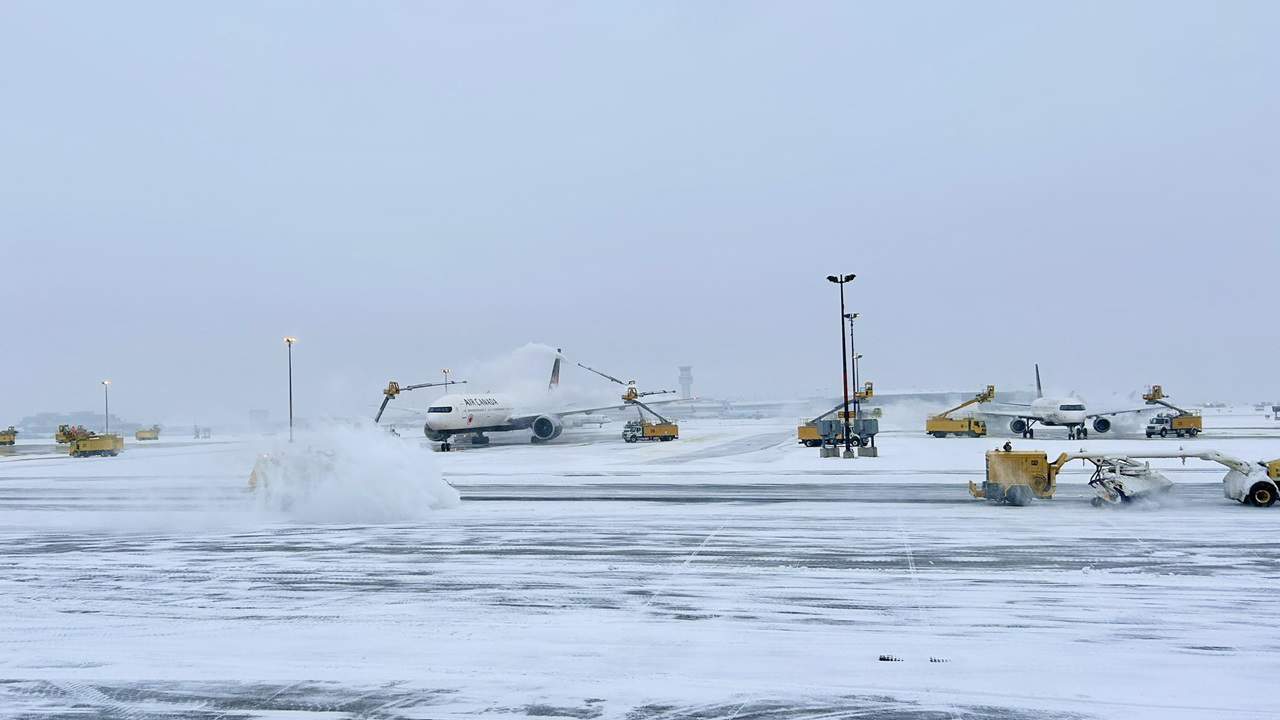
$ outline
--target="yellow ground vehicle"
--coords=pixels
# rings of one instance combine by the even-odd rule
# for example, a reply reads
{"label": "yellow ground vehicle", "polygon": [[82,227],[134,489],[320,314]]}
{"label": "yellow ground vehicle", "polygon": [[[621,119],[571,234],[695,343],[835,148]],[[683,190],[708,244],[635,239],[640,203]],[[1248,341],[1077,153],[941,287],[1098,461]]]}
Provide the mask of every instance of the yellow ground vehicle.
{"label": "yellow ground vehicle", "polygon": [[140,429],[135,432],[135,439],[138,441],[150,441],[159,439],[160,432],[160,428],[157,424],[149,428],[144,428]]}
{"label": "yellow ground vehicle", "polygon": [[679,428],[677,424],[670,422],[663,422],[651,423],[642,419],[627,422],[623,431],[623,440],[629,443],[640,441],[669,441],[678,439]]}
{"label": "yellow ground vehicle", "polygon": [[1005,449],[986,452],[986,477],[981,486],[969,481],[969,492],[973,497],[1020,506],[1028,504],[1035,498],[1053,498],[1058,473],[1069,461],[1080,460],[1093,465],[1095,469],[1087,484],[1096,492],[1091,504],[1098,506],[1123,503],[1146,497],[1156,497],[1174,484],[1148,462],[1153,459],[1199,459],[1218,463],[1229,470],[1222,480],[1224,496],[1244,504],[1262,507],[1271,507],[1280,495],[1280,459],[1256,464],[1266,471],[1258,474],[1251,464],[1214,450],[1124,453],[1086,452],[1062,453],[1051,463],[1043,451],[1013,451],[1007,443]]}
{"label": "yellow ground vehicle", "polygon": [[[863,390],[854,393],[853,409],[847,413],[851,437],[850,444],[861,447],[871,446],[874,437],[878,432],[878,419],[882,414],[881,408],[862,409],[858,403],[874,396],[873,382],[866,382]],[[843,401],[826,412],[797,426],[797,442],[808,447],[818,447],[823,446],[822,421],[832,415],[835,419],[835,429],[828,439],[834,439],[835,445],[842,445],[844,441],[843,433],[846,416]]]}
{"label": "yellow ground vehicle", "polygon": [[[873,436],[878,433],[878,413],[866,413],[867,417],[857,417],[851,411],[850,415],[851,445],[864,446],[868,444]],[[830,412],[812,420],[807,421],[797,426],[797,435],[798,443],[810,447],[820,447],[823,443],[820,423]],[[843,412],[836,412],[836,427],[833,436],[835,444],[839,445],[843,444],[843,421],[845,416]]]}
{"label": "yellow ground vehicle", "polygon": [[1259,465],[1263,467],[1266,471],[1267,476],[1273,480],[1280,481],[1280,459],[1276,459],[1268,462],[1260,462]]}
{"label": "yellow ground vehicle", "polygon": [[987,429],[985,421],[979,419],[967,417],[963,418],[953,418],[936,416],[926,419],[926,433],[937,438],[943,438],[949,435],[957,436],[982,437],[987,436]]}
{"label": "yellow ground vehicle", "polygon": [[10,446],[15,444],[18,432],[15,427],[11,425],[6,429],[0,432],[0,446]]}
{"label": "yellow ground vehicle", "polygon": [[996,391],[994,385],[988,385],[985,390],[966,401],[937,415],[927,418],[925,432],[936,438],[943,438],[949,435],[966,435],[970,437],[984,437],[987,433],[986,423],[982,420],[969,417],[959,418],[950,417],[951,414],[971,405],[991,401],[994,397]]}
{"label": "yellow ground vehicle", "polygon": [[116,456],[123,450],[124,444],[123,437],[117,434],[111,434],[99,435],[95,433],[90,433],[85,436],[75,438],[70,441],[69,456],[76,457],[107,456]]}
{"label": "yellow ground vehicle", "polygon": [[1203,418],[1198,414],[1183,409],[1168,403],[1160,385],[1152,385],[1150,389],[1142,395],[1147,404],[1156,405],[1161,405],[1170,409],[1174,413],[1161,413],[1150,419],[1145,430],[1146,437],[1150,438],[1156,435],[1163,437],[1173,434],[1177,437],[1194,437],[1203,431]]}
{"label": "yellow ground vehicle", "polygon": [[1046,453],[1042,451],[995,450],[986,452],[986,476],[981,486],[969,481],[969,491],[974,497],[1020,506],[1028,504],[1033,498],[1051,499],[1056,489],[1056,479],[1058,471],[1066,461],[1067,457],[1065,453],[1052,463],[1048,461]]}
{"label": "yellow ground vehicle", "polygon": [[65,425],[59,425],[55,435],[55,439],[58,444],[66,444],[72,442],[75,438],[86,437],[91,433],[84,426],[73,426]]}

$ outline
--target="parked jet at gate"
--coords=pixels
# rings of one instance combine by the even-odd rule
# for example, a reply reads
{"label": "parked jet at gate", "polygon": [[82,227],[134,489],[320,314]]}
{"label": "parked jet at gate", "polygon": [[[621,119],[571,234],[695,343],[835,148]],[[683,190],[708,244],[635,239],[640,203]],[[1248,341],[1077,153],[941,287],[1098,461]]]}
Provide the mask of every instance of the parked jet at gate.
{"label": "parked jet at gate", "polygon": [[1034,424],[1067,427],[1069,439],[1083,439],[1088,437],[1087,423],[1091,420],[1094,432],[1107,433],[1113,423],[1106,417],[1126,413],[1150,411],[1150,407],[1115,410],[1097,413],[1089,413],[1083,400],[1073,396],[1059,397],[1047,397],[1043,395],[1039,370],[1037,363],[1035,369],[1037,397],[1031,404],[999,403],[1008,406],[1018,408],[1014,410],[984,408],[979,414],[1010,418],[1009,427],[1011,432],[1018,433],[1024,438],[1034,438]]}

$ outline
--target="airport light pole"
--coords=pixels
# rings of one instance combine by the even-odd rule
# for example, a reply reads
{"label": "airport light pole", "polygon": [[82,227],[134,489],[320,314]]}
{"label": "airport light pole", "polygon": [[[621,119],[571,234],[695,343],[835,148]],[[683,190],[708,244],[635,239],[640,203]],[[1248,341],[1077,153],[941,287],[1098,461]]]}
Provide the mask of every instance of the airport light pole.
{"label": "airport light pole", "polygon": [[864,356],[855,353],[853,356],[853,371],[854,393],[853,400],[854,412],[853,414],[855,418],[860,418],[860,401],[858,395],[859,391],[858,380],[858,361]]}
{"label": "airport light pole", "polygon": [[288,392],[289,436],[289,441],[293,443],[293,400],[292,377],[292,345],[297,342],[297,338],[290,336],[285,336],[283,339],[287,346],[288,360]]}
{"label": "airport light pole", "polygon": [[841,330],[840,334],[842,347],[841,353],[842,359],[844,403],[844,416],[843,431],[845,451],[845,457],[851,457],[851,431],[848,414],[849,408],[848,356],[843,329],[845,310],[844,285],[856,278],[856,274],[828,275],[827,280],[838,285],[840,290],[840,300]]}
{"label": "airport light pole", "polygon": [[852,402],[854,411],[854,418],[860,417],[859,412],[859,406],[858,393],[859,389],[858,368],[857,360],[861,356],[856,353],[856,349],[854,341],[854,321],[859,317],[859,313],[848,313],[844,315],[849,325],[849,351],[853,358],[853,370],[852,379],[854,394]]}
{"label": "airport light pole", "polygon": [[100,381],[104,388],[104,435],[109,433],[109,389],[111,382],[108,378]]}
{"label": "airport light pole", "polygon": [[444,384],[447,388],[449,382],[449,378],[450,370],[447,368],[443,368],[441,371],[443,375],[444,379]]}

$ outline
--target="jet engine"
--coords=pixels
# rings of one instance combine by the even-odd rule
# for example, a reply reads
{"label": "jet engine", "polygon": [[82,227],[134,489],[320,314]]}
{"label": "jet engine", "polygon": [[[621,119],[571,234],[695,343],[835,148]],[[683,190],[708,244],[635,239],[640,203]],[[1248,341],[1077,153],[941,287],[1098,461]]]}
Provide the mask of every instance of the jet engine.
{"label": "jet engine", "polygon": [[1021,434],[1027,430],[1027,422],[1021,418],[1015,418],[1010,422],[1009,427],[1011,432]]}
{"label": "jet engine", "polygon": [[530,426],[530,428],[533,434],[532,441],[536,443],[545,442],[552,440],[559,436],[563,430],[563,422],[559,416],[541,415],[534,419]]}
{"label": "jet engine", "polygon": [[1092,425],[1094,431],[1098,433],[1105,433],[1109,431],[1112,426],[1112,423],[1108,418],[1098,417],[1093,420]]}

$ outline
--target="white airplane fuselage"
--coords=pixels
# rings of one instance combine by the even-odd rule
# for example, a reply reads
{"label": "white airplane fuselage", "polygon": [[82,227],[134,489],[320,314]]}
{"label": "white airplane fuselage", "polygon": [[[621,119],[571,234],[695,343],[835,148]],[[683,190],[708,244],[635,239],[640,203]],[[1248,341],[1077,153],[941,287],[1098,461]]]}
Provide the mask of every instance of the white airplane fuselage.
{"label": "white airplane fuselage", "polygon": [[1068,397],[1053,398],[1049,397],[1042,397],[1034,400],[1025,416],[1034,418],[1043,425],[1050,426],[1085,426],[1087,413],[1084,402],[1078,398]]}
{"label": "white airplane fuselage", "polygon": [[424,426],[427,435],[447,435],[488,430],[497,431],[518,429],[511,424],[515,405],[509,397],[496,394],[449,394],[435,400],[428,409]]}

